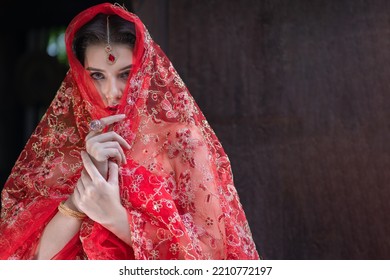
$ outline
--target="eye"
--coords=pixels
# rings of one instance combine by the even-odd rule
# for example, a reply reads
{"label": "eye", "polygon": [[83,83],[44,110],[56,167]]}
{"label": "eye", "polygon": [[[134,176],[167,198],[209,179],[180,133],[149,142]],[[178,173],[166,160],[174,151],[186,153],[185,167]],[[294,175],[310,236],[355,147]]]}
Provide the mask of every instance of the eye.
{"label": "eye", "polygon": [[130,70],[126,70],[128,71],[125,71],[121,73],[120,73],[119,77],[121,78],[119,79],[127,80],[130,74]]}
{"label": "eye", "polygon": [[92,72],[91,71],[90,76],[93,80],[99,80],[104,79],[104,75],[100,72]]}

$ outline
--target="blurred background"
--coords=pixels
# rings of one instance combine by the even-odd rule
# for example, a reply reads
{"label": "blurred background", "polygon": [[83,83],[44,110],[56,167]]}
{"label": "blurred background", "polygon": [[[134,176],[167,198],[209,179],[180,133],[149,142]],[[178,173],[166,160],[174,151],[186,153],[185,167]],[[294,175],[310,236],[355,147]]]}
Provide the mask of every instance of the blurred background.
{"label": "blurred background", "polygon": [[[390,188],[390,91],[390,2],[386,0],[206,0],[132,0],[119,2],[140,16],[154,39],[167,54],[217,134],[231,160],[236,187],[247,215],[259,253],[266,259],[390,259]],[[16,1],[4,0],[1,9],[8,19],[1,17],[0,72],[0,170],[1,188],[4,184],[19,153],[56,92],[67,69],[63,52],[63,33],[66,26],[75,15],[85,8],[106,1],[72,1],[58,0],[49,5],[44,1],[29,1],[22,4]]]}

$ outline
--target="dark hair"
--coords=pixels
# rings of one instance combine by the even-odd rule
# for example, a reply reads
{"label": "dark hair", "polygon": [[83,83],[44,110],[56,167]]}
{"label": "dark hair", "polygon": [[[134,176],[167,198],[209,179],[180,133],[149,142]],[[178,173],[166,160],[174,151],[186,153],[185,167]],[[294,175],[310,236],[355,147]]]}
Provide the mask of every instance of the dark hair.
{"label": "dark hair", "polygon": [[[85,53],[86,49],[89,45],[102,43],[105,44],[107,43],[107,14],[99,14],[90,21],[82,27],[76,32],[72,47],[73,47],[73,51],[80,62],[84,64]],[[116,15],[109,15],[109,23],[110,43],[120,43],[130,45],[133,49],[135,41],[135,37],[134,24]]]}

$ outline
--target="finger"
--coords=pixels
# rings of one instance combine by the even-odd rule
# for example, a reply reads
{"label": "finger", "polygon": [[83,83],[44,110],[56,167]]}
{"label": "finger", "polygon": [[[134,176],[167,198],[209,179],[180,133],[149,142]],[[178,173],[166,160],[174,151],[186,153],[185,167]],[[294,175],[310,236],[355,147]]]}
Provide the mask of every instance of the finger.
{"label": "finger", "polygon": [[114,115],[101,118],[100,121],[102,122],[103,126],[107,126],[119,121],[123,120],[126,116],[125,114],[116,114],[118,115]]}
{"label": "finger", "polygon": [[124,151],[118,142],[108,142],[106,143],[102,146],[106,149],[110,148],[111,149],[115,149],[117,150],[119,154],[115,154],[119,157],[117,159],[118,163],[121,162],[125,164],[127,163],[126,158]]}
{"label": "finger", "polygon": [[119,143],[115,141],[110,141],[112,142],[97,143],[91,144],[93,145],[88,145],[87,150],[88,153],[94,158],[99,161],[107,160],[111,157],[115,157],[118,162],[121,162],[126,163],[126,159],[125,154],[122,148],[119,144]]}
{"label": "finger", "polygon": [[91,179],[91,178],[85,169],[83,169],[83,171],[81,173],[81,178],[80,176],[81,182],[82,190],[85,191],[85,186],[91,185],[90,184],[92,180]]}
{"label": "finger", "polygon": [[109,161],[109,175],[108,182],[113,185],[118,185],[119,182],[118,181],[119,170],[118,166],[115,162],[111,161]]}
{"label": "finger", "polygon": [[84,185],[82,181],[81,176],[80,178],[77,182],[76,187],[76,189],[80,195],[84,192]]}
{"label": "finger", "polygon": [[92,139],[90,139],[90,141],[97,142],[105,142],[114,141],[118,142],[121,146],[127,149],[129,149],[131,148],[130,144],[128,144],[126,140],[114,131],[109,131],[111,132],[108,132],[97,135]]}
{"label": "finger", "polygon": [[[126,116],[125,114],[116,114],[118,115],[107,116],[109,117],[104,117],[100,119],[99,120],[103,127],[103,128],[112,124],[119,121],[123,120]],[[96,135],[101,134],[102,131],[96,131],[92,130],[87,134],[86,139],[87,140]]]}
{"label": "finger", "polygon": [[106,160],[113,159],[114,159],[119,163],[121,163],[123,161],[123,157],[118,150],[119,149],[113,148],[107,148],[109,149],[105,149],[105,155],[104,155]]}
{"label": "finger", "polygon": [[96,181],[101,180],[105,181],[104,179],[94,164],[89,156],[85,151],[81,151],[81,155],[84,166],[85,169],[93,182],[98,182]]}
{"label": "finger", "polygon": [[85,139],[86,139],[87,142],[90,138],[91,138],[97,135],[101,134],[101,132],[99,131],[93,131],[91,130],[87,135]]}

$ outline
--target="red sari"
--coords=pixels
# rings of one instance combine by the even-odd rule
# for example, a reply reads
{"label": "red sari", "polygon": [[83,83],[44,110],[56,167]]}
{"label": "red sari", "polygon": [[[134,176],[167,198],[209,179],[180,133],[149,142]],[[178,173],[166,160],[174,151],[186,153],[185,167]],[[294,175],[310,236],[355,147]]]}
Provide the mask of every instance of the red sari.
{"label": "red sari", "polygon": [[76,31],[99,13],[116,14],[133,23],[136,37],[133,61],[134,66],[117,113],[125,113],[127,118],[112,128],[131,144],[132,148],[126,152],[127,163],[120,168],[120,193],[122,203],[127,210],[132,243],[128,245],[102,226],[88,218],[84,220],[78,234],[52,259],[259,259],[248,223],[234,185],[230,162],[215,134],[169,60],[152,38],[137,16],[116,5],[106,3],[91,7],[75,17],[66,30],[66,44],[70,68],[54,99],[20,155],[3,189],[0,231],[0,259],[29,259],[33,258],[42,233],[46,225],[57,212],[57,205],[72,193],[83,167],[80,152],[84,150],[89,121],[112,114],[105,107],[90,78],[72,51],[71,45]]}

